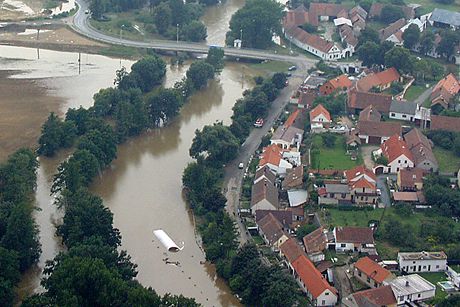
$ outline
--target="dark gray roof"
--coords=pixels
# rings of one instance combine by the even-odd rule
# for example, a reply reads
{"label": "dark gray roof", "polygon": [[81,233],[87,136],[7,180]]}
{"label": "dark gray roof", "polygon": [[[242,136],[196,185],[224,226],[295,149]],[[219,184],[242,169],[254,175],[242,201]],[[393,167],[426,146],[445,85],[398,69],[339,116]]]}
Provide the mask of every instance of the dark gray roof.
{"label": "dark gray roof", "polygon": [[349,189],[348,185],[344,184],[326,184],[326,192],[329,193],[344,193],[346,194],[350,192]]}
{"label": "dark gray roof", "polygon": [[430,21],[444,23],[444,24],[448,24],[452,26],[460,26],[460,13],[446,10],[437,8],[435,8],[430,18]]}
{"label": "dark gray roof", "polygon": [[407,101],[408,102],[403,102],[395,100],[394,99],[391,103],[390,108],[390,112],[400,113],[405,114],[415,115],[416,111],[417,105],[416,103]]}

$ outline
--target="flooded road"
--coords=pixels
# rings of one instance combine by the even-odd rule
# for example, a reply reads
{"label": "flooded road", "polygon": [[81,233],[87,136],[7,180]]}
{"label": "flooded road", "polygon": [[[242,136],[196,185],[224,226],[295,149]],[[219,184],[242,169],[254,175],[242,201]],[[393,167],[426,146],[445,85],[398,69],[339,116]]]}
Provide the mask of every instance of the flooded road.
{"label": "flooded road", "polygon": [[[197,243],[193,219],[182,196],[181,178],[183,169],[191,160],[188,153],[195,130],[218,121],[229,123],[234,103],[251,84],[247,82],[249,76],[243,76],[243,66],[229,63],[217,80],[212,81],[207,89],[197,94],[183,107],[179,116],[167,127],[151,131],[120,146],[117,158],[110,169],[105,171],[103,176],[97,179],[90,189],[101,197],[114,214],[114,226],[120,229],[122,236],[122,248],[128,251],[139,270],[138,280],[145,286],[152,286],[160,295],[167,292],[194,297],[205,306],[235,306],[239,303],[221,279],[217,279],[214,267],[204,263],[204,255]],[[93,55],[81,55],[82,63],[81,74],[78,74],[78,54],[40,50],[40,60],[35,49],[0,46],[0,72],[10,71],[9,78],[0,76],[0,86],[6,82],[29,83],[42,90],[42,104],[50,100],[54,102],[46,110],[64,113],[67,108],[81,105],[85,107],[92,105],[92,97],[99,89],[112,85],[116,69],[120,68],[120,60]],[[34,214],[40,229],[40,239],[43,251],[38,267],[28,272],[20,285],[20,293],[25,294],[40,290],[39,279],[45,261],[52,258],[62,249],[59,238],[54,237],[55,225],[61,215],[53,204],[53,198],[49,196],[51,181],[58,164],[67,156],[62,152],[58,158],[41,160],[37,183],[36,206],[41,209]],[[177,242],[184,242],[186,248],[181,252],[165,256],[162,246],[154,239],[153,230],[162,228]],[[166,86],[170,86],[183,77],[188,66],[170,68],[168,64]],[[34,96],[26,97],[20,102],[25,105],[31,104],[29,118],[36,117],[33,110],[40,95],[35,92]],[[162,261],[166,257],[179,262],[180,266],[167,265]],[[133,62],[123,60],[122,65],[129,67]],[[38,135],[40,126],[33,127]],[[14,100],[15,93],[10,93],[10,99]],[[5,137],[1,132],[0,142]]]}

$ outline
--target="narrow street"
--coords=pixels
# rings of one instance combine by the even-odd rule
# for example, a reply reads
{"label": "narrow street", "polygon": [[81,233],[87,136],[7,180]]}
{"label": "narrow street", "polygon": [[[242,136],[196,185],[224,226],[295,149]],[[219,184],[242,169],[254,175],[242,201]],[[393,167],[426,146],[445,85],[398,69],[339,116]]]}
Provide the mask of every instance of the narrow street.
{"label": "narrow street", "polygon": [[[278,117],[288,103],[291,95],[303,81],[307,74],[307,70],[311,64],[306,62],[304,67],[299,67],[298,69],[289,80],[289,85],[283,89],[278,97],[272,104],[268,115],[262,128],[253,129],[241,148],[237,157],[225,167],[224,187],[225,195],[227,199],[226,209],[229,214],[234,217],[237,224],[240,235],[240,244],[247,242],[251,238],[246,232],[245,227],[238,215],[238,209],[244,171],[247,167],[250,156],[256,151],[261,142],[263,136],[267,134]],[[244,162],[244,169],[238,169],[239,162]]]}

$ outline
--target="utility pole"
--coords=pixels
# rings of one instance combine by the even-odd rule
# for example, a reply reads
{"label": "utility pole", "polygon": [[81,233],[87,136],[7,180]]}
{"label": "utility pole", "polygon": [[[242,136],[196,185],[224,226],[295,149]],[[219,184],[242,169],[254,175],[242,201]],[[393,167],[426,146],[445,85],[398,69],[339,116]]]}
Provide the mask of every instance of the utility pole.
{"label": "utility pole", "polygon": [[243,30],[241,27],[240,32],[240,36],[241,46],[242,48],[242,42],[243,34]]}
{"label": "utility pole", "polygon": [[176,24],[176,42],[178,45],[179,37],[179,24]]}
{"label": "utility pole", "polygon": [[81,52],[79,52],[78,64],[78,68],[79,74],[80,76],[81,70]]}

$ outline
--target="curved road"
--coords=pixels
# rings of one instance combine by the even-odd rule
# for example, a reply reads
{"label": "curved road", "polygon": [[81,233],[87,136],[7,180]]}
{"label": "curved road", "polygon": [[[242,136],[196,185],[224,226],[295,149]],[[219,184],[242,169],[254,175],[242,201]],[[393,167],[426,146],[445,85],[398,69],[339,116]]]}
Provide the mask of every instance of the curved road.
{"label": "curved road", "polygon": [[[89,4],[83,0],[77,0],[79,7],[79,9],[73,18],[71,25],[71,28],[78,33],[91,39],[106,43],[141,48],[150,48],[159,50],[178,51],[201,53],[207,53],[209,48],[207,45],[200,43],[196,43],[181,41],[178,42],[169,40],[154,40],[142,42],[140,41],[134,41],[111,36],[100,32],[90,25],[89,20],[89,14],[85,14],[85,11],[89,9]],[[249,49],[240,49],[225,47],[224,48],[225,55],[243,58],[257,59],[266,60],[264,59],[292,62],[302,67],[302,63],[309,64],[315,63],[319,60],[307,58],[303,56],[293,56],[277,54],[263,50]]]}

